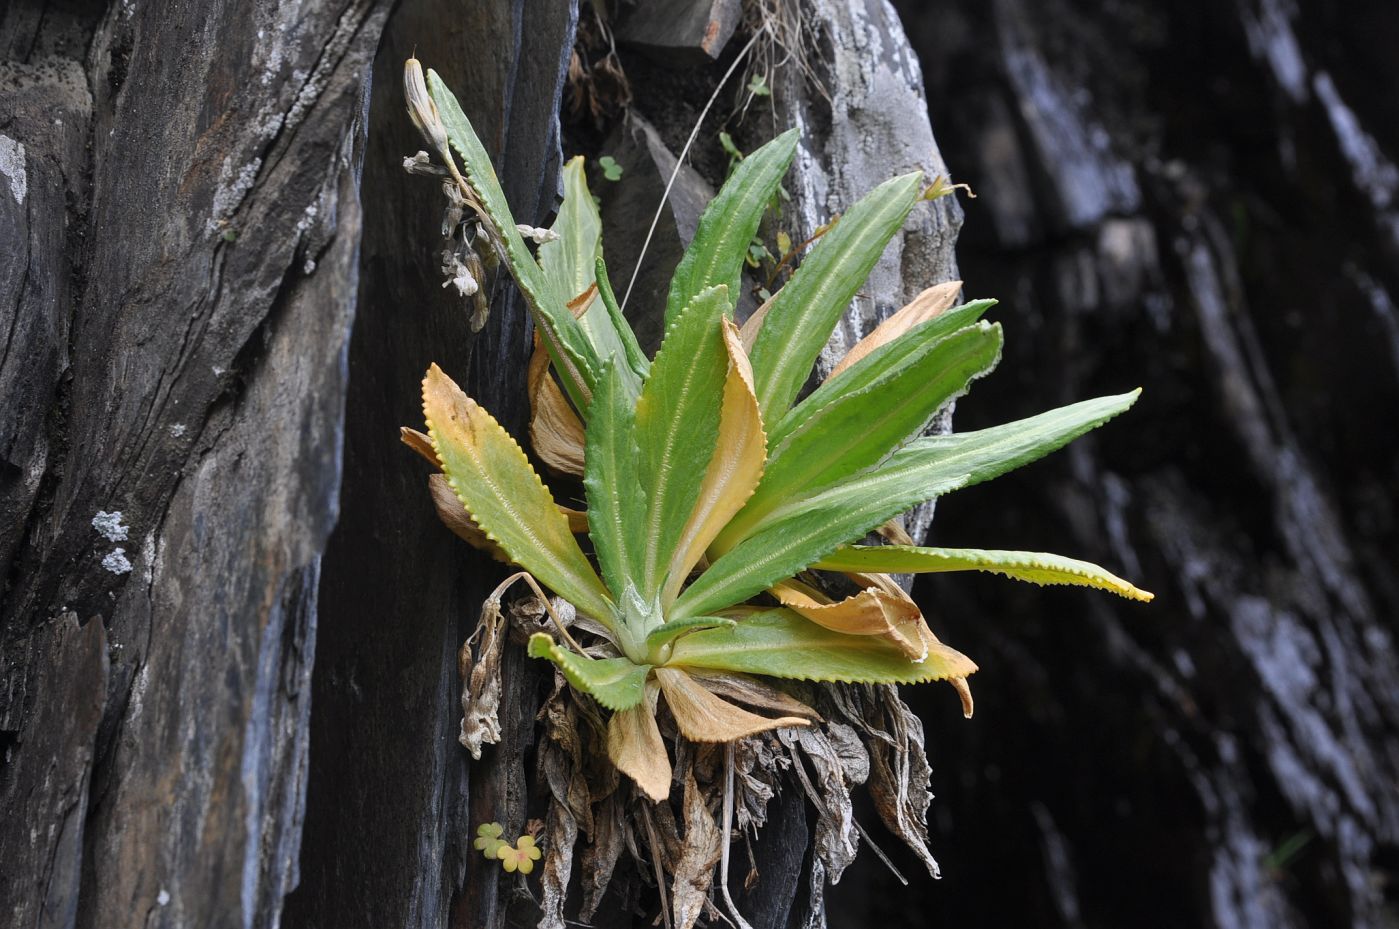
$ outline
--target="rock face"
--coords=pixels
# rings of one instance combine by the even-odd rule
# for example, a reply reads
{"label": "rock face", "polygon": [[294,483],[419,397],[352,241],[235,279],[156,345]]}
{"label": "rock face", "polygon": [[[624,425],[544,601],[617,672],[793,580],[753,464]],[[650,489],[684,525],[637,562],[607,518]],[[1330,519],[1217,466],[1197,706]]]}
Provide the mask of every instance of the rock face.
{"label": "rock face", "polygon": [[360,223],[356,145],[363,78],[389,3],[277,6],[268,3],[64,4],[19,0],[0,13],[0,307],[0,568],[5,575],[0,640],[0,788],[4,860],[0,908],[23,925],[272,925],[297,874],[320,557],[336,515],[345,395],[344,358],[354,307]]}
{"label": "rock face", "polygon": [[[456,652],[497,572],[436,524],[420,464],[397,444],[396,427],[420,420],[417,381],[437,360],[519,435],[529,326],[508,282],[493,281],[493,314],[479,338],[468,333],[468,307],[442,288],[436,252],[441,199],[433,184],[403,174],[402,159],[418,148],[398,94],[402,62],[413,49],[454,86],[494,156],[518,220],[543,224],[554,206],[563,132],[558,118],[579,19],[571,2],[405,2],[54,3],[20,0],[0,12],[0,568],[0,640],[0,910],[16,924],[50,926],[502,925],[532,918],[532,904],[467,852],[471,825],[496,819],[515,832],[540,808],[532,755],[535,708],[549,672],[511,649],[504,726],[507,743],[470,767],[457,743]],[[820,43],[809,72],[772,70],[773,96],[731,130],[748,147],[795,119],[809,128],[788,215],[794,239],[897,170],[943,171],[925,120],[917,67],[890,12],[881,2],[804,3],[803,21]],[[640,49],[624,52],[641,116],[657,127],[646,157],[673,156],[738,44],[702,46],[698,65],[664,69]],[[850,341],[914,292],[952,273],[955,205],[924,210],[884,263],[840,338]],[[808,827],[795,794],[778,806],[760,846],[768,880],[743,902],[758,927],[785,925],[800,894]],[[668,233],[680,249],[705,185],[723,180],[713,122],[697,150],[689,217],[678,209]],[[630,924],[637,885],[632,879],[607,909],[612,926]],[[732,20],[737,3],[696,4]],[[646,85],[646,67],[671,75]]]}
{"label": "rock face", "polygon": [[953,171],[976,188],[959,257],[970,294],[1001,297],[1007,359],[958,406],[959,429],[1141,384],[1144,399],[1128,416],[1034,469],[945,501],[933,534],[940,543],[1046,548],[1102,561],[1159,594],[1149,608],[955,577],[918,588],[928,610],[944,616],[950,639],[979,660],[977,721],[965,726],[928,707],[944,843],[958,849],[932,902],[949,924],[1059,926],[1380,927],[1399,916],[1399,658],[1394,647],[1399,590],[1394,558],[1399,478],[1396,197],[1399,191],[1395,48],[1399,25],[1385,3],[1240,2],[1110,5],[1004,1],[944,4],[935,15],[910,2],[902,8],[927,73],[935,124]]}

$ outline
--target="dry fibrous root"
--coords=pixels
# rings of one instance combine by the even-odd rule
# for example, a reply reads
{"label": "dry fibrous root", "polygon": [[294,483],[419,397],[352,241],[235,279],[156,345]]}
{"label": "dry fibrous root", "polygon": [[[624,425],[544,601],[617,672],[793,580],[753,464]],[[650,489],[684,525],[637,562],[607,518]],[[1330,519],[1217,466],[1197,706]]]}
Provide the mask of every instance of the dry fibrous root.
{"label": "dry fibrous root", "polygon": [[[761,869],[750,851],[734,852],[732,844],[749,845],[767,821],[769,804],[784,788],[803,790],[817,814],[810,868],[815,904],[825,884],[838,880],[868,834],[854,816],[853,797],[858,788],[866,789],[884,826],[903,841],[936,877],[939,869],[928,849],[925,816],[931,797],[922,723],[901,700],[895,687],[885,685],[789,684],[781,688],[768,681],[731,675],[706,682],[735,702],[757,711],[814,715],[808,728],[775,730],[727,744],[696,743],[682,737],[667,714],[660,715],[662,737],[676,759],[670,799],[654,804],[608,761],[606,712],[555,671],[553,686],[538,715],[544,734],[536,758],[538,782],[546,790],[547,808],[538,842],[544,851],[540,884],[541,929],[563,929],[567,920],[591,921],[609,888],[624,897],[618,865],[627,856],[626,880],[657,886],[666,922],[677,929],[689,929],[701,918],[747,926],[726,885],[730,861],[749,864],[736,885],[751,888]],[[595,657],[608,657],[610,648],[565,601],[536,593],[501,609],[500,591],[529,575],[515,575],[485,602],[480,624],[462,648],[462,743],[478,759],[482,744],[498,742],[502,651],[512,632],[518,639],[552,626]],[[564,917],[568,888],[577,870],[579,883],[578,910]]]}
{"label": "dry fibrous root", "polygon": [[743,0],[743,30],[750,34],[762,34],[749,57],[734,108],[734,115],[741,120],[757,97],[765,96],[765,90],[774,86],[778,72],[791,67],[822,97],[829,101],[831,97],[820,76],[814,56],[822,45],[802,17],[799,0]]}

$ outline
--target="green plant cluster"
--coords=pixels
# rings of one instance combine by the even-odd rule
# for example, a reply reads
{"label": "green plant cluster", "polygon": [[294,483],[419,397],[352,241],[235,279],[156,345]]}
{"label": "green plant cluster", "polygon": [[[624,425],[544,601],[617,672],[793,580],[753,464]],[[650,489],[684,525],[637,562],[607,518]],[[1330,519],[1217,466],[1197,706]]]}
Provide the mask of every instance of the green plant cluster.
{"label": "green plant cluster", "polygon": [[[742,159],[706,210],[669,287],[661,349],[647,358],[612,294],[602,253],[600,222],[578,158],[569,164],[553,238],[532,252],[520,235],[485,150],[450,90],[430,71],[426,83],[433,110],[462,165],[461,184],[493,233],[538,327],[541,373],[531,393],[553,411],[532,429],[536,448],[573,444],[581,464],[590,554],[578,541],[581,516],[562,509],[514,440],[434,364],[423,382],[429,449],[482,545],[523,568],[588,619],[592,645],[536,633],[528,653],[555,663],[570,683],[613,711],[608,738],[611,758],[653,798],[668,794],[670,769],[654,714],[663,695],[680,732],[701,741],[726,741],[776,726],[807,724],[808,713],[762,716],[724,700],[724,676],[885,683],[951,680],[962,691],[976,664],[935,638],[917,608],[886,573],[978,570],[1038,583],[1087,585],[1145,601],[1151,596],[1093,564],[1041,553],[859,544],[867,535],[916,505],[1031,463],[1129,408],[1139,392],[1088,400],[1005,425],[967,433],[923,436],[933,416],[994,367],[1001,355],[1002,327],[982,319],[994,300],[950,305],[956,286],[922,297],[873,333],[813,393],[800,394],[828,337],[888,244],[921,200],[951,190],[913,173],[885,181],[856,203],[810,248],[789,278],[742,328],[733,319],[744,263],[762,217],[797,151],[798,134],[789,130]],[[827,594],[816,572],[834,572],[855,583],[858,593],[841,599]]]}

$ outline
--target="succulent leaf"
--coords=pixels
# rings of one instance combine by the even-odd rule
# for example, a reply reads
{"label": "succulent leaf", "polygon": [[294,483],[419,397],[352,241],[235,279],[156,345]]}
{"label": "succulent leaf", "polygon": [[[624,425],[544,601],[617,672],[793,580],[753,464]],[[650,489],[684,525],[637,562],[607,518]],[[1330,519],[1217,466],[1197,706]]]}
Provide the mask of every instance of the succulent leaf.
{"label": "succulent leaf", "polygon": [[927,573],[957,571],[981,571],[1042,585],[1078,585],[1109,591],[1125,598],[1146,602],[1153,599],[1154,595],[1109,572],[1095,564],[1049,553],[883,545],[879,546],[844,546],[812,565],[816,569],[843,572]]}
{"label": "succulent leaf", "polygon": [[423,380],[423,407],[434,449],[450,485],[476,524],[516,562],[582,611],[607,624],[614,611],[609,596],[572,534],[568,519],[563,514],[517,444],[501,426],[434,364]]}
{"label": "succulent leaf", "polygon": [[587,336],[565,304],[576,295],[556,293],[549,277],[535,260],[520,234],[489,156],[453,93],[433,70],[427,73],[428,92],[437,108],[452,145],[462,157],[466,178],[502,243],[511,273],[530,306],[536,322],[544,334],[544,342],[564,380],[565,388],[577,406],[586,406],[596,376],[597,360]]}
{"label": "succulent leaf", "polygon": [[1141,391],[1084,401],[1012,423],[978,431],[917,439],[883,464],[778,508],[755,526],[750,535],[725,552],[677,600],[670,619],[709,614],[741,602],[777,582],[791,576],[913,506],[946,493],[989,480],[1050,453],[1130,407]]}
{"label": "succulent leaf", "polygon": [[812,414],[773,448],[760,485],[740,515],[723,531],[724,540],[742,539],[743,533],[776,508],[802,498],[877,463],[922,430],[939,409],[966,390],[971,380],[990,370],[999,359],[1002,341],[1000,326],[981,322],[927,345],[898,368],[858,390],[838,394]]}
{"label": "succulent leaf", "polygon": [[995,304],[995,300],[978,300],[951,309],[928,321],[918,324],[900,337],[878,347],[846,369],[832,374],[818,388],[792,408],[770,432],[770,443],[775,447],[808,419],[841,396],[858,391],[892,374],[922,355],[929,346],[974,323]]}
{"label": "succulent leaf", "polygon": [[601,705],[613,710],[624,710],[639,705],[645,696],[645,683],[652,666],[638,664],[625,657],[593,659],[558,645],[547,633],[534,633],[529,639],[528,650],[530,657],[548,659],[558,667],[572,686],[593,696]]}
{"label": "succulent leaf", "polygon": [[916,203],[922,176],[916,172],[886,181],[851,207],[811,250],[788,282],[773,296],[754,341],[751,355],[758,398],[765,420],[779,421],[787,412],[834,327]]}
{"label": "succulent leaf", "polygon": [[605,582],[612,592],[621,592],[641,574],[646,541],[645,536],[647,500],[640,485],[634,403],[622,381],[624,361],[615,357],[606,366],[594,392],[588,415],[584,483],[590,516],[589,531]]}
{"label": "succulent leaf", "polygon": [[708,460],[714,455],[719,432],[722,398],[729,362],[720,324],[728,304],[727,288],[721,285],[700,292],[670,325],[636,405],[636,439],[640,454],[639,478],[649,506],[644,529],[645,543],[637,585],[645,601],[654,602],[661,590],[683,532],[698,500]]}
{"label": "succulent leaf", "polygon": [[737,302],[744,260],[765,211],[793,159],[799,138],[799,130],[791,129],[770,141],[741,161],[730,178],[702,213],[695,235],[675,271],[666,303],[665,326],[667,331],[680,312],[700,293],[711,286],[726,285],[730,300]]}
{"label": "succulent leaf", "polygon": [[713,541],[750,499],[764,472],[767,443],[753,387],[751,368],[746,354],[739,343],[737,329],[731,321],[723,318],[721,324],[728,361],[716,446],[703,477],[695,505],[683,529],[667,572],[667,581],[662,594],[662,605],[667,606],[674,601],[685,579]]}
{"label": "succulent leaf", "polygon": [[933,638],[926,658],[920,663],[909,658],[898,647],[878,636],[854,636],[826,629],[783,607],[754,615],[730,628],[718,628],[688,635],[676,643],[667,668],[693,667],[803,680],[872,683],[912,683],[966,677],[978,669],[970,659]]}

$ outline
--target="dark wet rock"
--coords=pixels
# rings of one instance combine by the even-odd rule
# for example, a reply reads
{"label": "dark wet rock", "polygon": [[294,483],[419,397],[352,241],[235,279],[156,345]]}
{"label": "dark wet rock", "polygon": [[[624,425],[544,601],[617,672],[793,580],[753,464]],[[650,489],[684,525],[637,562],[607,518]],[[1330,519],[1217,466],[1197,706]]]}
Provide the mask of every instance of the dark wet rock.
{"label": "dark wet rock", "polygon": [[[1143,400],[1129,414],[1047,462],[944,501],[934,532],[940,542],[1052,549],[1102,562],[1158,593],[1149,607],[967,578],[938,578],[917,589],[929,612],[945,616],[950,638],[979,662],[977,719],[966,725],[928,700],[929,741],[956,769],[940,766],[941,842],[958,849],[937,896],[950,923],[1039,926],[1383,927],[1399,914],[1399,659],[1394,644],[1399,588],[1395,565],[1399,432],[1378,426],[1382,411],[1399,409],[1394,221],[1396,124],[1390,60],[1379,48],[1399,40],[1399,27],[1385,4],[1349,4],[1344,15],[1322,3],[1263,0],[1177,6],[1003,2],[955,4],[932,17],[914,3],[902,6],[928,74],[934,118],[951,165],[977,189],[959,257],[969,288],[1002,297],[1006,361],[958,405],[959,428],[988,424],[1088,396],[1144,386]],[[1016,874],[1016,895],[998,892]],[[887,914],[913,912],[912,898]]]}

